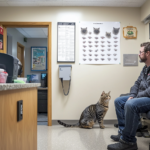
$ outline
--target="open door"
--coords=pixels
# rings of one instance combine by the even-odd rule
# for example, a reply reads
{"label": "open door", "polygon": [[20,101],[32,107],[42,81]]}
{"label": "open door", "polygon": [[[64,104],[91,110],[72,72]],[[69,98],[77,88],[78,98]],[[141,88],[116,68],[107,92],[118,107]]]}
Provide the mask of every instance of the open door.
{"label": "open door", "polygon": [[[47,61],[48,59],[47,65],[48,81],[48,87],[47,91],[48,95],[47,107],[48,113],[48,126],[51,126],[52,124],[52,76],[51,71],[52,69],[51,64],[52,66],[51,61],[51,42],[52,44],[51,39],[52,41],[51,34],[51,29],[52,27],[51,22],[0,22],[0,26],[4,27],[3,28],[3,50],[0,50],[0,53],[7,53],[7,28],[11,28],[12,27],[16,28],[19,27],[23,28],[34,27],[32,28],[41,27],[47,27],[48,29],[48,51],[47,58],[48,56]],[[22,54],[18,54],[19,56],[17,57],[21,57],[21,55]]]}

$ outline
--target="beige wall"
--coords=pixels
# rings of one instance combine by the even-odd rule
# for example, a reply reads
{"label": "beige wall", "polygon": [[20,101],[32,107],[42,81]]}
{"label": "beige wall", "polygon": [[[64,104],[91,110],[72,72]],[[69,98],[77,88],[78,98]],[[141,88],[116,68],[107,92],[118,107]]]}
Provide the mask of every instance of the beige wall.
{"label": "beige wall", "polygon": [[149,28],[149,23],[145,25],[144,24],[145,32],[145,40],[146,42],[150,42],[149,35],[149,31],[150,33]]}
{"label": "beige wall", "polygon": [[[114,99],[123,93],[128,93],[130,88],[138,77],[142,68],[144,64],[141,64],[137,67],[123,67],[123,54],[137,54],[139,51],[139,47],[140,43],[145,41],[144,25],[140,21],[141,12],[141,8],[120,8],[102,7],[104,8],[98,7],[35,7],[21,8],[9,7],[11,8],[2,7],[0,10],[0,14],[4,14],[0,16],[0,21],[33,21],[37,22],[50,21],[52,22],[52,120],[59,119],[70,119],[72,120],[79,119],[81,113],[87,106],[91,104],[95,104],[98,100],[102,91],[111,91],[111,96],[110,107],[105,119],[116,119],[114,104]],[[79,65],[79,36],[78,32],[79,28],[79,21],[117,21],[121,22],[121,45],[120,50],[121,64],[117,65]],[[72,64],[72,81],[69,96],[65,97],[63,94],[60,81],[58,77],[58,73],[57,52],[57,22],[61,21],[72,21],[76,22],[76,59],[74,64]],[[129,25],[137,27],[138,31],[137,39],[131,40],[127,40],[123,38],[122,32],[122,28]]]}
{"label": "beige wall", "polygon": [[150,0],[147,0],[143,5],[141,8],[141,21],[143,21],[149,14],[150,16]]}
{"label": "beige wall", "polygon": [[[141,21],[142,21],[147,17],[148,17],[149,14],[150,16],[150,0],[147,0],[143,5],[141,8]],[[149,23],[148,23],[145,25],[144,26],[145,40],[146,41],[150,41],[149,36]]]}

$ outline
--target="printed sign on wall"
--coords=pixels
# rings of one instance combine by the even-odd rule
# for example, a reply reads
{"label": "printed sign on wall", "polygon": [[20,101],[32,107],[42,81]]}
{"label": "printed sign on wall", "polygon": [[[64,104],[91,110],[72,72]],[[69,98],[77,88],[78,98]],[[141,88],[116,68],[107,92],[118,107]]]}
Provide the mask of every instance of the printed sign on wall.
{"label": "printed sign on wall", "polygon": [[138,54],[123,54],[123,66],[138,66]]}
{"label": "printed sign on wall", "polygon": [[75,22],[59,22],[57,23],[58,27],[58,43],[57,41],[58,47],[57,45],[58,49],[56,50],[58,50],[57,55],[58,53],[57,58],[57,62],[75,62]]}
{"label": "printed sign on wall", "polygon": [[82,22],[80,23],[79,24],[79,52],[80,58],[79,63],[82,64],[119,64],[120,62],[120,22]]}

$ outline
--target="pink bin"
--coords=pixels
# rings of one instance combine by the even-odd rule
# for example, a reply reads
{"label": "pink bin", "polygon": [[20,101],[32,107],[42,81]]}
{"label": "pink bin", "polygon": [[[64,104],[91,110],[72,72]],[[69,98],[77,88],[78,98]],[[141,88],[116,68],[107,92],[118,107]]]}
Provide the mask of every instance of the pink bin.
{"label": "pink bin", "polygon": [[0,72],[0,83],[6,83],[8,74],[6,73]]}

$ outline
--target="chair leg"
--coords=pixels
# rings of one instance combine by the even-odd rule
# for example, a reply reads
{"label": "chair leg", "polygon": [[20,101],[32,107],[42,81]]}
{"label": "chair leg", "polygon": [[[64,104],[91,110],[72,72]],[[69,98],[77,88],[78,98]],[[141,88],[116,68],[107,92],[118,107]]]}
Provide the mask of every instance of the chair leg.
{"label": "chair leg", "polygon": [[149,150],[150,150],[150,142],[149,144]]}

